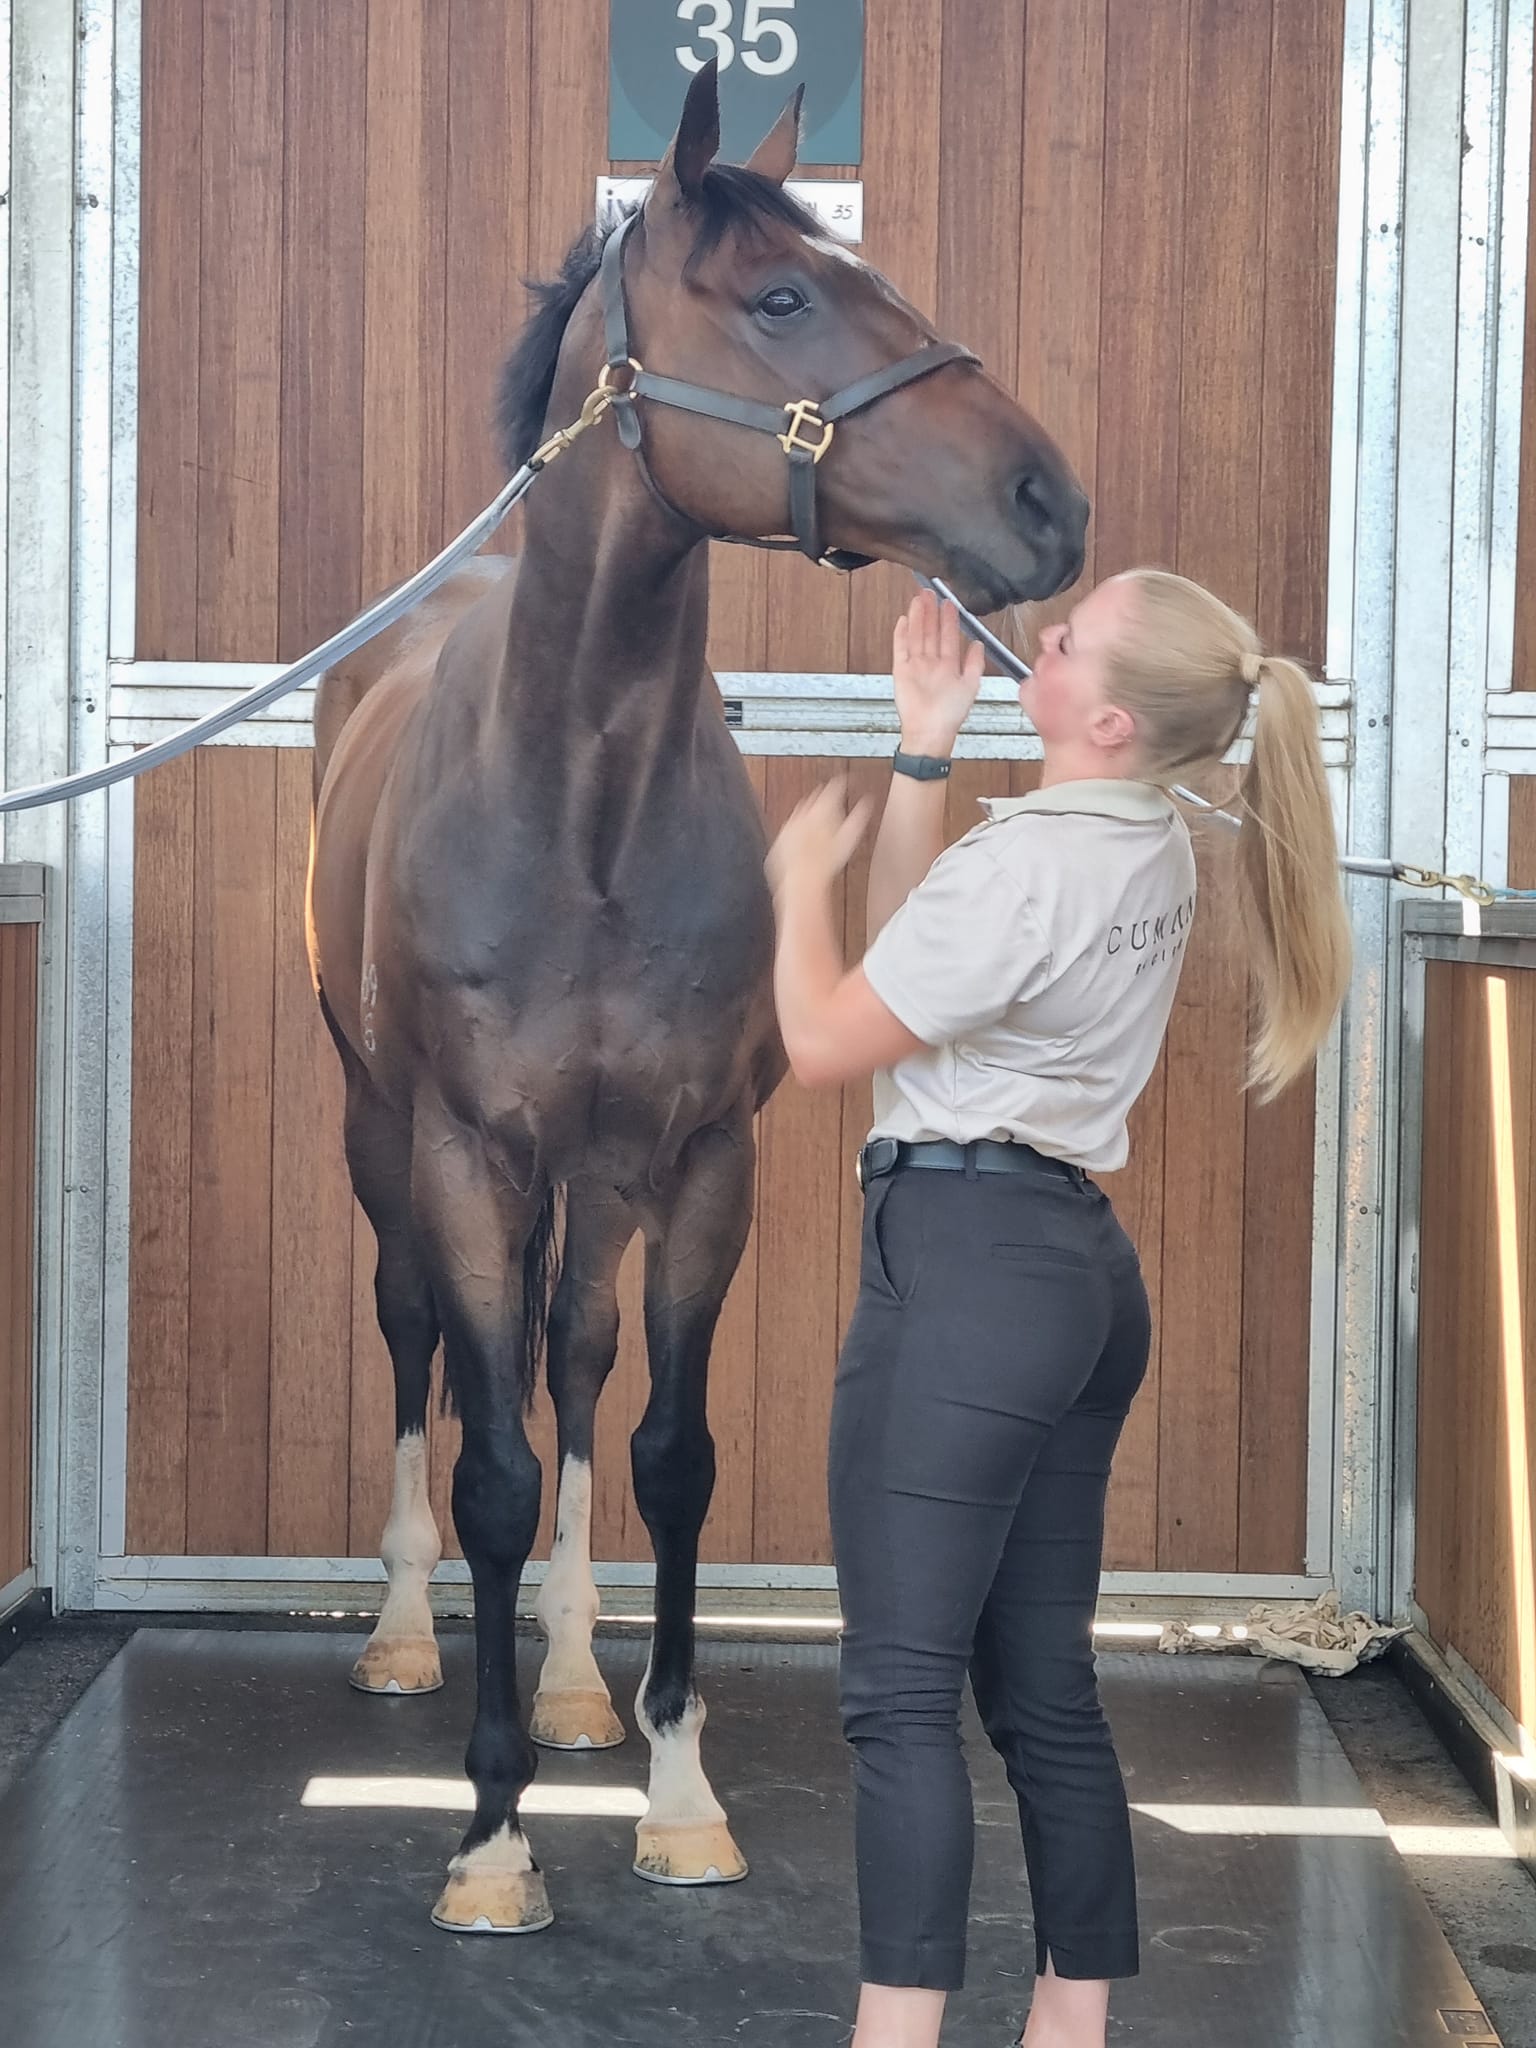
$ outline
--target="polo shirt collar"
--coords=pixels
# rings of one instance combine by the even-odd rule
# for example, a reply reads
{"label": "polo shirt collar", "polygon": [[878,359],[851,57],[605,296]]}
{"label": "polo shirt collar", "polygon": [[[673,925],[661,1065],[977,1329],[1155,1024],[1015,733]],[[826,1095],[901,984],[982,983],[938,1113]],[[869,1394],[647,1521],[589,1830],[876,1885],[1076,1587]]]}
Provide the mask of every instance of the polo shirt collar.
{"label": "polo shirt collar", "polygon": [[1174,814],[1174,805],[1163,789],[1136,779],[1084,779],[1070,780],[1014,798],[981,799],[981,807],[991,822],[999,822],[1025,812],[1056,814],[1085,814],[1135,822],[1157,822]]}

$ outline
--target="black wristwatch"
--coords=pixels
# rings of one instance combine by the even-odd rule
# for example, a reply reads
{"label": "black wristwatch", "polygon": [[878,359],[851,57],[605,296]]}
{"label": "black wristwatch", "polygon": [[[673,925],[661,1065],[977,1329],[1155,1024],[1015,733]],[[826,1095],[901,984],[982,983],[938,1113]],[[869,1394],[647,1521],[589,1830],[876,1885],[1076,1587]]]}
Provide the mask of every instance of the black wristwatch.
{"label": "black wristwatch", "polygon": [[940,780],[949,778],[952,764],[950,759],[926,755],[905,754],[898,746],[892,761],[893,771],[920,781]]}

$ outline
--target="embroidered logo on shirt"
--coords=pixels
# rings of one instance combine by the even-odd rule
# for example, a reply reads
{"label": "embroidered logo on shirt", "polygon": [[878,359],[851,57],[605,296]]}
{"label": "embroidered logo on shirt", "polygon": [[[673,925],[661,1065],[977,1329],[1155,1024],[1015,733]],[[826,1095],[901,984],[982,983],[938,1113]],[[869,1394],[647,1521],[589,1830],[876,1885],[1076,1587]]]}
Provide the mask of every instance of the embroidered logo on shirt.
{"label": "embroidered logo on shirt", "polygon": [[1154,918],[1138,920],[1131,924],[1111,926],[1105,950],[1112,957],[1127,951],[1136,957],[1135,975],[1139,975],[1148,968],[1174,961],[1180,956],[1186,943],[1195,908],[1195,897],[1191,895],[1171,910]]}

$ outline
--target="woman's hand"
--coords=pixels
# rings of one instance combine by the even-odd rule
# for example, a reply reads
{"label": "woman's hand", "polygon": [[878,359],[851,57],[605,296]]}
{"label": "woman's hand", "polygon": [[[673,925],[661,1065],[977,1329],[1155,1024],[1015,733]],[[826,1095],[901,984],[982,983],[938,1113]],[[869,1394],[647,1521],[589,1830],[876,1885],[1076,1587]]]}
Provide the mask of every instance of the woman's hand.
{"label": "woman's hand", "polygon": [[863,836],[871,809],[867,801],[861,801],[850,814],[846,809],[847,783],[842,779],[824,785],[799,804],[774,841],[767,858],[766,873],[775,897],[792,884],[828,888],[849,862]]}
{"label": "woman's hand", "polygon": [[952,605],[942,605],[934,594],[925,590],[915,597],[894,632],[893,678],[904,752],[947,757],[975,701],[984,669],[984,650],[973,642],[962,651],[959,619]]}

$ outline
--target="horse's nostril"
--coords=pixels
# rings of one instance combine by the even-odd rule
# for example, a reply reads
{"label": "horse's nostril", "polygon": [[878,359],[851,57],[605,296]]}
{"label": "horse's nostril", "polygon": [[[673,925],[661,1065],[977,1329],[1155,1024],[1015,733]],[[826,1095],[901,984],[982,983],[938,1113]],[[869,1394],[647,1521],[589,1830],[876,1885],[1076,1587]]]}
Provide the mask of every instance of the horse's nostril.
{"label": "horse's nostril", "polygon": [[1019,510],[1034,524],[1049,524],[1053,519],[1053,509],[1049,486],[1039,474],[1033,471],[1026,471],[1015,485],[1014,497]]}

